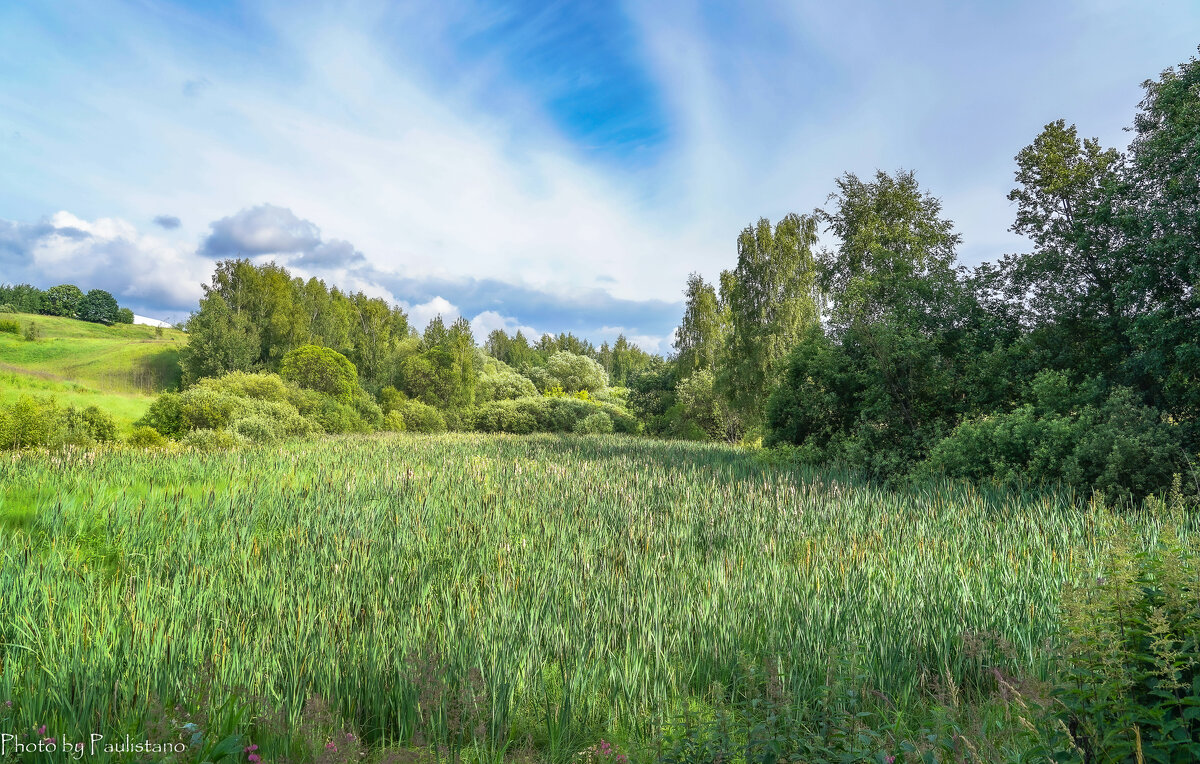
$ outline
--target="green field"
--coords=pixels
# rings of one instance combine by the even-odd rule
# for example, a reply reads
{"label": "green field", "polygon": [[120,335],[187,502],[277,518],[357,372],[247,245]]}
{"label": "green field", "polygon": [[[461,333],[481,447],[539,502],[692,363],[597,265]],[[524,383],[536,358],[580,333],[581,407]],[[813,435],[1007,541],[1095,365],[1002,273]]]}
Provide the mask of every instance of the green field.
{"label": "green field", "polygon": [[[0,695],[14,701],[6,727],[23,730],[41,724],[73,741],[95,729],[120,734],[197,718],[209,741],[235,731],[261,746],[268,762],[297,749],[296,724],[324,742],[352,734],[376,753],[386,746],[443,741],[469,749],[468,761],[505,761],[504,747],[531,743],[545,760],[560,761],[603,737],[634,753],[652,746],[664,721],[687,711],[713,712],[772,686],[800,726],[819,736],[832,706],[902,723],[939,693],[982,700],[995,690],[991,668],[1034,679],[1044,672],[1062,582],[1093,575],[1115,519],[1107,510],[1044,497],[982,494],[968,487],[885,493],[836,475],[773,467],[734,447],[580,436],[378,435],[212,453],[121,450],[17,455],[0,462]],[[253,708],[279,710],[292,732],[253,718]],[[164,723],[145,710],[180,703]],[[1013,716],[994,723],[1021,730]]]}
{"label": "green field", "polygon": [[19,335],[0,333],[0,403],[6,403],[26,394],[55,396],[62,404],[81,406],[96,405],[112,414],[124,430],[145,411],[155,394],[178,385],[180,373],[178,363],[179,352],[186,342],[186,334],[175,329],[164,329],[160,338],[153,327],[137,325],[103,325],[65,318],[23,314],[4,314],[1,318],[16,318],[23,330],[30,324],[37,325],[40,337],[32,342]]}

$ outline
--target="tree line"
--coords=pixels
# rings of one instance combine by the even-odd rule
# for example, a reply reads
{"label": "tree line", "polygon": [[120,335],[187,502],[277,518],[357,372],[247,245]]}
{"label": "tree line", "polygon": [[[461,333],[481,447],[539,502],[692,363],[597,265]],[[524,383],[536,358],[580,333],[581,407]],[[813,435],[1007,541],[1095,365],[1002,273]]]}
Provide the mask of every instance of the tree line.
{"label": "tree line", "polygon": [[[825,208],[747,227],[738,238],[738,262],[712,285],[694,273],[685,285],[685,314],[676,335],[674,359],[655,365],[630,383],[630,403],[652,432],[682,437],[737,438],[762,436],[767,443],[792,448],[800,459],[848,464],[882,477],[948,475],[1003,482],[1051,482],[1138,498],[1182,480],[1197,491],[1194,460],[1200,448],[1200,113],[1200,65],[1195,58],[1145,84],[1127,153],[1104,147],[1061,119],[1050,124],[1016,156],[1013,230],[1028,237],[1032,249],[969,270],[955,261],[960,238],[937,198],[920,187],[912,171],[840,176]],[[837,243],[817,250],[821,229]]]}
{"label": "tree line", "polygon": [[78,287],[72,284],[62,284],[43,290],[29,284],[0,284],[0,312],[39,314],[72,318],[102,324],[132,324],[135,316],[130,308],[122,308],[110,292],[100,289],[93,289],[85,293]]}

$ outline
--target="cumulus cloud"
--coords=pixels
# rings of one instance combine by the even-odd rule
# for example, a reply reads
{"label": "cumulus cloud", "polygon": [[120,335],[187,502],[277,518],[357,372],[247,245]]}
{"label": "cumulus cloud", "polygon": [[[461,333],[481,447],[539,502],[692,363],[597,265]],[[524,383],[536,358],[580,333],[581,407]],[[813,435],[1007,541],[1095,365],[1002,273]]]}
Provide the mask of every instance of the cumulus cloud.
{"label": "cumulus cloud", "polygon": [[315,224],[299,218],[289,209],[269,204],[262,204],[210,223],[211,232],[205,240],[201,248],[202,253],[215,258],[231,256],[251,256],[265,254],[296,254],[309,252],[321,244],[320,230]]}
{"label": "cumulus cloud", "polygon": [[460,314],[459,308],[440,296],[436,296],[427,302],[409,306],[404,306],[408,316],[409,324],[420,331],[424,330],[432,319],[440,315],[443,322],[449,324],[458,318]]}
{"label": "cumulus cloud", "polygon": [[201,285],[207,279],[210,263],[199,257],[189,248],[157,236],[141,233],[132,224],[117,218],[82,219],[63,210],[36,223],[0,221],[0,260],[8,281],[24,280],[45,287],[60,283],[74,283],[84,290],[99,288],[112,292],[123,305],[133,307],[137,312],[182,317],[195,308],[203,292]]}
{"label": "cumulus cloud", "polygon": [[168,215],[158,215],[153,218],[153,223],[164,229],[169,230],[178,229],[181,225],[180,217]]}
{"label": "cumulus cloud", "polygon": [[481,312],[471,319],[470,323],[473,335],[477,343],[483,344],[490,333],[496,330],[502,330],[511,337],[519,331],[532,342],[539,338],[543,333],[529,326],[523,325],[514,317],[502,315],[495,311],[490,310]]}

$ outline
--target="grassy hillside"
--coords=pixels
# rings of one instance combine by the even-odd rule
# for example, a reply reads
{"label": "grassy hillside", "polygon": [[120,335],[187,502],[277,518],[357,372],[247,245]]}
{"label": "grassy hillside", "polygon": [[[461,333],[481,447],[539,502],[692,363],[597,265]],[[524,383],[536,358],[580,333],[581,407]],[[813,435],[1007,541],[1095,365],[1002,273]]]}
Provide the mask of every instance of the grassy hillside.
{"label": "grassy hillside", "polygon": [[186,334],[174,329],[163,329],[161,338],[153,327],[128,325],[107,326],[65,318],[24,314],[6,315],[19,321],[23,330],[32,323],[40,330],[38,339],[31,341],[19,335],[0,333],[0,402],[8,402],[24,394],[53,395],[63,404],[84,406],[95,404],[112,414],[125,429],[142,414],[157,393],[177,385],[179,377],[178,354],[186,342]]}

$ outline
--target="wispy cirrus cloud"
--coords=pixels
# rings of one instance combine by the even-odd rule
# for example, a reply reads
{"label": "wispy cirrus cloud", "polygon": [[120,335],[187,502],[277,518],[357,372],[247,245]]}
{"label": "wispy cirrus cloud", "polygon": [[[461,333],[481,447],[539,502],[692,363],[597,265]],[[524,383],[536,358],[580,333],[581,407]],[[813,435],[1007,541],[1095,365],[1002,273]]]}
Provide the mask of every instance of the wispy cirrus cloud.
{"label": "wispy cirrus cloud", "polygon": [[[307,3],[221,4],[114,2],[65,8],[18,0],[0,10],[0,217],[33,227],[64,208],[83,222],[120,221],[133,228],[117,238],[163,255],[181,270],[160,304],[194,292],[217,256],[273,258],[351,288],[394,297],[421,315],[440,298],[468,318],[599,337],[614,327],[664,348],[680,313],[679,290],[692,269],[713,279],[736,258],[736,233],[760,216],[778,217],[822,204],[835,175],[912,167],[964,233],[963,260],[974,263],[1026,245],[1008,232],[1012,157],[1047,122],[1063,115],[1110,144],[1123,143],[1142,80],[1194,53],[1200,9],[1186,0],[984,4],[948,5],[938,0],[861,6],[774,2],[748,5],[675,1],[587,6],[458,0],[325,6]],[[81,239],[62,251],[83,259],[92,252]],[[62,231],[51,237],[59,248],[73,241]],[[89,263],[59,262],[89,274]]]}

